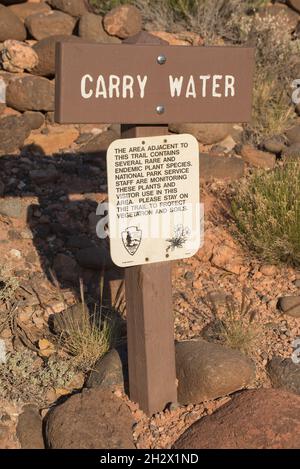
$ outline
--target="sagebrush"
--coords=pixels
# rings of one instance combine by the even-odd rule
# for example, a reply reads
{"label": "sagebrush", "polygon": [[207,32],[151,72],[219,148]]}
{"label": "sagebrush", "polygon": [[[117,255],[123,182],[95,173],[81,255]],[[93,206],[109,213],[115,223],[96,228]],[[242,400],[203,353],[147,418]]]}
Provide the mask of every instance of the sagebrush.
{"label": "sagebrush", "polygon": [[0,364],[0,396],[14,401],[18,401],[22,403],[31,402],[42,404],[45,402],[45,394],[49,388],[65,388],[72,380],[75,375],[75,369],[72,360],[67,360],[53,355],[48,361],[41,364],[41,361],[36,354],[25,348],[24,351],[20,351],[8,353],[5,362]]}
{"label": "sagebrush", "polygon": [[239,231],[250,248],[254,250],[262,260],[274,263],[284,262],[296,266],[300,266],[300,162],[293,160],[285,163],[269,172],[257,171],[236,187],[236,193],[232,202],[232,213]]}

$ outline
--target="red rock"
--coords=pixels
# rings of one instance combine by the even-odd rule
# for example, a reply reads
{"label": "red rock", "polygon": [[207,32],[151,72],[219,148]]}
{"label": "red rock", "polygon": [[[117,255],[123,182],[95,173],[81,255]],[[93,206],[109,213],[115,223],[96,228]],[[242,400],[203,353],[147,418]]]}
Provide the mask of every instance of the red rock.
{"label": "red rock", "polygon": [[25,70],[30,71],[37,65],[38,61],[38,57],[36,53],[33,48],[26,44],[19,41],[13,40],[6,40],[3,44],[3,48],[1,51],[1,64],[4,70],[11,72],[15,72],[21,73]]}
{"label": "red rock", "polygon": [[105,15],[103,22],[104,28],[108,34],[124,39],[139,33],[142,28],[142,19],[141,12],[135,7],[131,5],[122,5],[115,8]]}
{"label": "red rock", "polygon": [[267,169],[271,169],[274,168],[276,161],[276,157],[272,153],[261,151],[256,149],[250,145],[243,145],[241,151],[241,155],[246,162],[256,167]]}
{"label": "red rock", "polygon": [[15,4],[10,6],[9,8],[23,23],[27,17],[38,13],[45,13],[50,11],[51,9],[45,2],[37,3],[25,2],[27,3]]}
{"label": "red rock", "polygon": [[19,417],[17,427],[17,435],[19,440],[21,444],[22,449],[44,449],[44,445],[42,427],[42,420],[37,409],[33,406],[27,405],[22,413]]}
{"label": "red rock", "polygon": [[231,401],[223,406],[214,413],[199,420],[189,428],[175,443],[174,449],[298,449],[300,445],[300,396],[285,391],[270,389],[258,389],[245,391],[233,397]]}
{"label": "red rock", "polygon": [[81,16],[87,12],[88,10],[87,6],[88,2],[84,0],[48,0],[48,2],[51,6],[51,7],[55,9],[60,10],[72,16],[77,17]]}
{"label": "red rock", "polygon": [[103,19],[100,15],[96,15],[92,13],[86,13],[80,18],[78,30],[79,30],[79,36],[84,39],[88,41],[94,41],[100,43],[120,43],[121,41],[116,37],[110,35],[104,30],[103,25]]}
{"label": "red rock", "polygon": [[46,134],[42,134],[38,132],[32,132],[26,140],[25,143],[26,145],[30,145],[34,144],[41,148],[46,155],[51,155],[60,151],[60,150],[69,148],[73,143],[78,138],[79,134],[78,130],[72,126],[58,126],[56,127],[50,127],[50,131]]}
{"label": "red rock", "polygon": [[237,248],[231,246],[224,243],[217,246],[213,249],[213,256],[211,261],[213,265],[217,267],[225,270],[232,273],[239,274],[244,269],[243,264],[243,259]]}
{"label": "red rock", "polygon": [[23,24],[19,18],[8,8],[0,4],[0,43],[8,39],[15,39],[21,41],[25,40],[27,35],[26,30]]}
{"label": "red rock", "polygon": [[76,21],[73,17],[70,16],[65,13],[58,11],[51,11],[47,13],[40,13],[27,17],[25,21],[25,25],[32,36],[33,37],[38,40],[54,35],[64,34],[65,35],[71,35],[74,29]]}
{"label": "red rock", "polygon": [[179,133],[189,133],[195,136],[198,141],[206,145],[217,143],[221,141],[227,137],[230,133],[232,126],[229,124],[216,123],[211,124],[197,123],[169,123],[169,128],[172,132]]}
{"label": "red rock", "polygon": [[191,32],[175,33],[171,33],[163,31],[151,31],[151,34],[162,39],[166,41],[171,45],[189,45],[198,46],[203,45],[204,42],[202,37],[195,33]]}

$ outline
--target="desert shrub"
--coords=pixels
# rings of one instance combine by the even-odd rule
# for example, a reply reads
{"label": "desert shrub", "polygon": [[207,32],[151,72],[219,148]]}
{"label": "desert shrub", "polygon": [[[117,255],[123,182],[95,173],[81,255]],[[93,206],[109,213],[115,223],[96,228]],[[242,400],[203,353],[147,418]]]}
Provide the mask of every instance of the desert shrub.
{"label": "desert shrub", "polygon": [[15,292],[17,289],[19,285],[18,280],[15,276],[11,274],[10,270],[7,267],[0,265],[0,302],[8,302],[12,300]]}
{"label": "desert shrub", "polygon": [[51,387],[56,388],[63,388],[69,384],[74,376],[75,371],[72,361],[52,356],[45,362],[41,365],[40,360],[34,353],[27,349],[23,351],[8,353],[5,362],[0,364],[0,396],[14,401],[27,402],[35,402],[41,405],[44,401],[45,392]]}
{"label": "desert shrub", "polygon": [[238,186],[232,204],[232,212],[236,222],[237,228],[250,248],[254,249],[261,259],[275,263],[282,262],[300,266],[300,161],[291,161],[269,172],[256,172]]}
{"label": "desert shrub", "polygon": [[279,82],[278,77],[274,77],[259,69],[255,77],[253,91],[252,118],[252,122],[245,126],[243,138],[246,142],[251,142],[255,144],[259,144],[266,138],[283,134],[287,128],[291,125],[295,117],[294,110],[287,95],[287,88],[284,84]]}
{"label": "desert shrub", "polygon": [[298,39],[292,41],[290,33],[284,16],[274,21],[274,18],[268,16],[261,18],[255,18],[251,26],[248,36],[247,42],[251,45],[255,47],[255,69],[253,93],[252,122],[245,127],[245,139],[256,144],[261,142],[264,138],[283,133],[290,125],[295,117],[295,115],[289,94],[293,77],[293,62],[295,55],[299,54],[300,48],[300,42]]}
{"label": "desert shrub", "polygon": [[[100,13],[105,13],[115,6],[126,3],[133,4],[141,10],[143,16],[144,24],[150,23],[154,29],[161,29],[172,32],[180,28],[197,32],[203,36],[207,44],[217,41],[220,36],[224,36],[232,39],[240,28],[239,17],[249,9],[249,4],[253,7],[265,1],[263,0],[242,2],[238,0],[152,0],[90,0],[91,4],[96,11]],[[236,30],[233,35],[232,29]]]}
{"label": "desert shrub", "polygon": [[253,301],[248,298],[248,292],[246,287],[243,288],[240,302],[236,301],[230,294],[226,296],[225,304],[221,307],[216,304],[212,298],[208,297],[209,306],[213,315],[213,321],[206,327],[204,336],[207,340],[217,342],[250,355],[253,352],[261,331],[255,321],[256,313],[253,307]]}

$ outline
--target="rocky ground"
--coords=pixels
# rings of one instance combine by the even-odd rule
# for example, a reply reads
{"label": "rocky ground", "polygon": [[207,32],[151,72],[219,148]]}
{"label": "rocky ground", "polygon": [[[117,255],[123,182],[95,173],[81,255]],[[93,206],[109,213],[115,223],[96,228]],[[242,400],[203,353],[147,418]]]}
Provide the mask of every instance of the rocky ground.
{"label": "rocky ground", "polygon": [[[13,448],[110,447],[163,448],[212,446],[219,418],[231,425],[231,414],[236,415],[236,434],[248,423],[249,433],[263,422],[267,422],[272,431],[262,440],[237,440],[223,430],[215,441],[218,446],[281,447],[299,447],[299,422],[300,366],[292,362],[293,341],[300,337],[300,272],[294,268],[263,263],[237,238],[230,214],[230,199],[236,183],[255,168],[270,169],[299,150],[300,123],[296,116],[292,127],[279,138],[268,139],[258,148],[243,141],[241,125],[209,124],[169,125],[170,132],[190,132],[199,140],[201,181],[201,200],[205,208],[204,245],[193,258],[173,263],[173,294],[179,403],[171,403],[164,411],[149,418],[127,396],[125,329],[126,311],[117,290],[122,292],[123,274],[110,262],[107,242],[100,241],[95,234],[97,205],[107,199],[105,152],[109,144],[121,134],[118,125],[59,125],[54,123],[54,44],[60,37],[117,43],[141,30],[142,20],[139,12],[127,6],[107,14],[104,19],[88,10],[85,1],[50,0],[21,2],[7,1],[0,6],[0,47],[1,51],[0,96],[4,96],[0,108],[0,448]],[[96,363],[93,372],[70,365],[71,358],[58,339],[61,322],[58,318],[82,317],[81,299],[80,278],[88,306],[99,302],[99,281],[104,276],[104,305],[116,305],[120,331],[117,346]],[[235,320],[241,322],[243,332],[254,330],[245,350],[236,350],[225,340],[220,327],[228,316],[228,303],[232,300],[235,305]],[[158,31],[148,24],[150,31],[174,44],[200,45],[204,42],[198,34],[184,31],[174,34]],[[300,6],[298,1],[289,1],[294,9],[278,4],[269,8],[284,8],[298,23]],[[254,319],[241,318],[241,304],[245,295]],[[282,418],[289,422],[284,429],[278,422]],[[264,414],[256,415],[254,408],[264,409]],[[197,420],[198,424],[178,439]],[[10,357],[5,363],[3,349]],[[194,358],[187,367],[187,356]]]}

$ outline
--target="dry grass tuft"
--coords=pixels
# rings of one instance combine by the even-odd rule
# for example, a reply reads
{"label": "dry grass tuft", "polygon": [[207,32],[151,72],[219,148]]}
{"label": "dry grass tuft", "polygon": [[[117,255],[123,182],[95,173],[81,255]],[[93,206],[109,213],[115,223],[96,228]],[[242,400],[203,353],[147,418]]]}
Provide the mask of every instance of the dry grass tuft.
{"label": "dry grass tuft", "polygon": [[209,327],[210,335],[210,340],[216,341],[231,348],[236,349],[246,354],[251,354],[254,350],[255,345],[261,332],[257,324],[253,323],[257,313],[253,310],[253,301],[248,298],[247,293],[247,289],[244,287],[242,291],[242,297],[240,303],[235,302],[231,295],[227,295],[222,314],[219,310],[217,306],[212,299],[210,305],[214,318],[214,320]]}
{"label": "dry grass tuft", "polygon": [[92,315],[86,313],[86,309],[82,281],[80,285],[82,310],[82,317],[80,321],[68,321],[68,326],[64,332],[60,335],[60,344],[65,352],[72,356],[75,366],[82,371],[86,372],[92,369],[98,359],[106,353],[111,347],[116,337],[117,333],[116,323],[113,317],[115,312],[110,309],[102,305],[104,279],[101,276],[100,287],[100,302],[99,306],[95,305]]}

